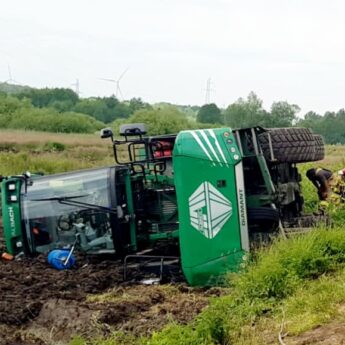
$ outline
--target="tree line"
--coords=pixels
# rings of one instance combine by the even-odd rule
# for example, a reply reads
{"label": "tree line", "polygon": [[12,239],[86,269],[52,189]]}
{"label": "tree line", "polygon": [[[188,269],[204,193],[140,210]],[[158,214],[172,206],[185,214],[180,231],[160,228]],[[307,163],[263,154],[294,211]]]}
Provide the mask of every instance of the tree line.
{"label": "tree line", "polygon": [[0,128],[14,128],[55,132],[76,133],[92,133],[106,126],[110,126],[117,130],[120,124],[127,123],[145,122],[151,135],[174,133],[184,129],[202,128],[224,126],[235,128],[242,128],[254,126],[261,126],[266,128],[299,126],[312,128],[315,133],[323,135],[326,142],[332,144],[345,143],[345,110],[341,109],[337,112],[327,112],[323,115],[313,112],[309,112],[301,117],[296,116],[300,111],[299,106],[285,101],[278,101],[273,103],[268,111],[264,109],[262,100],[252,91],[246,98],[240,98],[225,109],[221,109],[213,103],[201,106],[175,105],[167,103],[149,104],[138,98],[133,98],[127,101],[120,101],[115,96],[82,98],[71,89],[61,88],[50,88],[38,89],[27,87],[17,87],[7,84],[0,84]]}
{"label": "tree line", "polygon": [[260,126],[269,128],[278,127],[290,127],[297,123],[297,113],[301,110],[296,104],[290,104],[285,101],[274,102],[271,107],[270,111],[266,111],[263,107],[263,102],[255,93],[251,92],[246,99],[240,98],[235,102],[229,105],[226,109],[222,111],[213,103],[202,106],[197,115],[197,121],[205,123],[207,122],[212,123],[216,122],[222,124],[235,128],[243,128],[255,126]]}
{"label": "tree line", "polygon": [[215,104],[208,104],[201,107],[197,115],[197,121],[204,123],[217,123],[234,128],[243,128],[255,126],[261,126],[265,128],[284,127],[306,127],[310,128],[317,134],[321,134],[324,138],[326,143],[331,144],[345,144],[345,110],[341,109],[337,112],[327,112],[323,115],[311,111],[300,117],[296,116],[300,111],[299,105],[291,104],[285,101],[280,101],[274,102],[271,106],[270,111],[263,109],[263,101],[252,91],[246,99],[240,98],[223,110],[219,109]]}
{"label": "tree line", "polygon": [[133,98],[129,101],[121,102],[114,96],[108,97],[99,97],[81,98],[73,90],[64,88],[51,88],[37,89],[32,88],[13,94],[19,99],[28,99],[34,107],[43,108],[51,108],[61,113],[64,112],[75,112],[89,115],[104,123],[110,123],[119,118],[127,118],[137,110],[145,108],[152,108],[149,104],[144,102],[139,98]]}

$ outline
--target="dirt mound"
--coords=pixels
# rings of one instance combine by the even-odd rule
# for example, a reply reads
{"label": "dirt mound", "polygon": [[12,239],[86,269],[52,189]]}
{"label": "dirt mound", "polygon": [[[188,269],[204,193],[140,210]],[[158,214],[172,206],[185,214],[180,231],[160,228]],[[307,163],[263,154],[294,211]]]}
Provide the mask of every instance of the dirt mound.
{"label": "dirt mound", "polygon": [[79,267],[75,269],[67,271],[58,271],[50,267],[46,262],[46,256],[41,256],[39,258],[8,262],[0,261],[0,294],[2,297],[0,301],[0,323],[20,325],[35,318],[39,314],[44,302],[50,299],[55,298],[78,301],[83,301],[88,294],[100,292],[119,283],[123,283],[122,276],[122,269],[116,263],[109,261],[91,263],[85,258],[79,258]]}
{"label": "dirt mound", "polygon": [[192,320],[208,303],[208,295],[219,295],[220,289],[213,289],[206,293],[205,290],[189,288],[184,285],[178,285],[146,286],[139,285],[128,287],[122,287],[114,289],[94,301],[94,307],[101,311],[98,318],[98,322],[111,326],[115,326],[117,330],[128,332],[137,336],[150,334],[154,330],[161,329],[168,322],[173,320],[179,323],[185,324]]}
{"label": "dirt mound", "polygon": [[286,341],[287,345],[341,345],[345,344],[345,323],[335,323],[335,322],[327,325],[321,326],[314,329],[306,332],[301,335],[295,337],[287,338]]}
{"label": "dirt mound", "polygon": [[[106,260],[102,261],[94,258],[89,259],[81,256],[77,257],[78,267],[67,271],[58,271],[52,268],[47,263],[45,255],[40,257],[31,259],[25,258],[19,261],[4,262],[0,260],[0,337],[4,341],[9,337],[8,344],[39,344],[38,340],[31,335],[24,336],[22,331],[27,329],[32,330],[44,324],[44,333],[53,328],[54,339],[69,339],[71,335],[79,331],[77,319],[82,320],[87,316],[89,320],[93,312],[88,310],[87,306],[81,306],[88,295],[99,293],[109,288],[119,285],[126,285],[130,283],[123,283],[123,277],[122,266],[117,262]],[[44,343],[50,343],[45,339]],[[66,330],[61,334],[62,329]]]}
{"label": "dirt mound", "polygon": [[72,334],[80,334],[87,333],[92,324],[93,312],[86,304],[82,304],[77,301],[56,299],[51,299],[44,303],[38,316],[27,325],[26,329],[26,333],[33,334],[41,340],[45,344],[55,343],[55,341],[66,342],[70,339]]}
{"label": "dirt mound", "polygon": [[187,286],[183,283],[172,285],[139,285],[133,281],[139,278],[148,277],[132,267],[129,271],[128,281],[123,282],[123,267],[121,262],[102,258],[77,255],[77,268],[65,271],[58,271],[48,265],[46,254],[36,258],[26,258],[8,262],[0,260],[0,344],[5,345],[29,345],[68,344],[71,337],[77,334],[89,339],[95,336],[106,336],[115,331],[129,332],[136,335],[145,335],[160,329],[168,322],[174,320],[181,323],[186,323],[193,319],[207,304],[209,295],[218,295],[222,291],[218,289],[194,289]]}

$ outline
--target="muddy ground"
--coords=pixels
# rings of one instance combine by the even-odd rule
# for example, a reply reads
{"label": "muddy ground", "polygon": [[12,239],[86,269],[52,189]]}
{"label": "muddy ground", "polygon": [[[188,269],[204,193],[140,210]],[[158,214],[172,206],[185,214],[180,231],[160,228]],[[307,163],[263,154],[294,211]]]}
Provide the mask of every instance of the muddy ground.
{"label": "muddy ground", "polygon": [[[127,282],[123,282],[123,268],[120,262],[107,259],[89,258],[77,255],[77,266],[73,269],[66,271],[58,271],[48,265],[46,255],[37,258],[8,261],[0,260],[0,345],[67,344],[76,333],[88,339],[97,336],[108,336],[114,329],[137,335],[146,335],[162,328],[167,322],[172,321],[186,323],[193,319],[208,303],[209,296],[221,294],[221,289],[192,289],[183,282],[147,286],[138,283],[138,278],[147,277],[148,273],[131,268]],[[4,251],[3,245],[0,244],[0,252]]]}
{"label": "muddy ground", "polygon": [[[66,271],[58,271],[47,265],[46,256],[42,255],[38,258],[17,260],[8,262],[0,259],[0,345],[66,345],[75,334],[88,339],[108,336],[114,331],[121,331],[137,336],[150,334],[172,321],[184,324],[192,320],[208,303],[210,296],[219,296],[227,291],[218,288],[206,289],[188,287],[184,282],[176,281],[161,285],[143,285],[137,281],[153,275],[141,270],[131,269],[127,281],[123,281],[123,268],[119,262],[107,259],[89,258],[78,255],[76,268]],[[336,345],[345,344],[345,323],[330,323],[295,337],[287,335],[284,339],[285,345],[305,345],[309,344]],[[268,344],[279,344],[275,333],[268,330]],[[170,275],[171,280],[181,280],[175,276]],[[0,253],[5,249],[0,241]]]}

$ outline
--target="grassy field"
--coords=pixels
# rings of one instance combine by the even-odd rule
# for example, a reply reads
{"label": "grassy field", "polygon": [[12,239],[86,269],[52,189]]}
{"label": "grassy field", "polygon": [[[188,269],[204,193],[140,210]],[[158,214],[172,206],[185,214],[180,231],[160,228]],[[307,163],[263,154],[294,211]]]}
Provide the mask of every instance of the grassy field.
{"label": "grassy field", "polygon": [[18,131],[0,131],[0,167],[2,175],[20,174],[26,171],[35,172],[42,172],[48,174],[64,172],[71,170],[114,164],[112,152],[112,148],[110,140],[101,140],[98,134],[58,134],[38,132]]}
{"label": "grassy field", "polygon": [[[192,321],[187,324],[171,323],[148,337],[139,337],[119,332],[113,333],[105,339],[86,340],[78,336],[69,344],[74,345],[96,344],[100,345],[121,344],[173,345],[234,344],[277,344],[279,335],[288,344],[302,344],[299,340],[304,333],[326,324],[345,324],[345,232],[343,228],[345,213],[343,206],[330,209],[335,225],[333,229],[319,229],[307,235],[288,240],[277,239],[270,248],[262,249],[257,255],[255,260],[248,260],[242,272],[230,275],[225,295],[209,299],[208,306]],[[96,135],[65,135],[30,132],[0,131],[0,172],[4,175],[21,173],[25,171],[52,173],[82,168],[113,164],[112,150],[110,140],[103,141]],[[303,178],[302,184],[307,212],[317,211],[317,196],[314,186],[304,178],[306,170],[311,167],[319,166],[334,170],[345,167],[345,146],[327,146],[325,160],[321,162],[304,164],[299,165]],[[89,297],[96,301],[117,298],[110,290],[103,295]]]}

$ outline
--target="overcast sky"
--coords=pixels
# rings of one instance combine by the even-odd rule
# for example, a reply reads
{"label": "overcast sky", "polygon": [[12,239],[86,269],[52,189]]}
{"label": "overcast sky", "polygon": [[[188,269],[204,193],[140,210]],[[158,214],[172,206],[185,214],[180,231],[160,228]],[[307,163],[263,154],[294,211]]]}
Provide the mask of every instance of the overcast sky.
{"label": "overcast sky", "polygon": [[206,80],[211,77],[212,85],[211,100],[223,108],[240,97],[246,97],[252,89],[264,102],[264,106],[268,109],[273,101],[283,100],[297,104],[302,108],[301,114],[311,110],[322,113],[329,109],[335,111],[345,106],[345,2],[338,0],[327,1],[315,0],[149,0],[61,0],[57,1],[37,0],[1,1],[0,20],[0,81],[8,80],[8,64],[12,72],[12,78],[23,84],[38,87],[71,87],[78,77],[80,84],[81,96],[107,96],[115,93],[115,84],[99,80],[99,78],[116,78],[129,67],[121,82],[121,89],[125,98],[140,97],[149,102],[165,101],[181,104],[203,104],[205,99]]}

